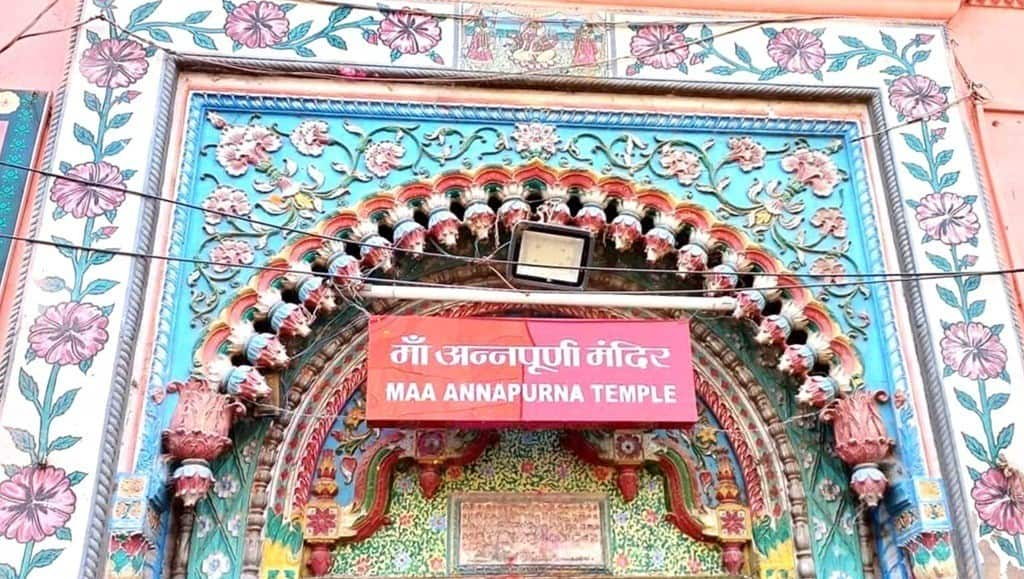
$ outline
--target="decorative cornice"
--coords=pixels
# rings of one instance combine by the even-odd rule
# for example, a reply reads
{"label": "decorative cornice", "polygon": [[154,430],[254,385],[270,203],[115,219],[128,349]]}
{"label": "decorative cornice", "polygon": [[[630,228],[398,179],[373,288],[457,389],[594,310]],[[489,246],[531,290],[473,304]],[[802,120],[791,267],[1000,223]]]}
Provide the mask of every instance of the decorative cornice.
{"label": "decorative cornice", "polygon": [[1004,8],[1017,9],[1024,9],[1024,0],[964,0],[964,5],[984,7]]}

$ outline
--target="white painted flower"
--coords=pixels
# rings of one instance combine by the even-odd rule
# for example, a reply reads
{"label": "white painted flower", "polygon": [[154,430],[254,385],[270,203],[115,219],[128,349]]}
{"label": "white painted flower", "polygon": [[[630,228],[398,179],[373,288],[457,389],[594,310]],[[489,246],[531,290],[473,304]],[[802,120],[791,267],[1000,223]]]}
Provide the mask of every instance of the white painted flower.
{"label": "white painted flower", "polygon": [[555,151],[560,139],[557,134],[555,126],[535,122],[531,123],[521,123],[517,124],[511,136],[516,144],[516,151],[530,155],[540,156],[546,158],[551,156]]}
{"label": "white painted flower", "polygon": [[667,144],[659,150],[660,158],[659,160],[662,167],[669,173],[674,176],[683,185],[688,186],[693,184],[701,175],[702,169],[700,157],[691,151],[680,149]]}
{"label": "white painted flower", "polygon": [[228,499],[234,496],[239,491],[239,484],[236,478],[230,475],[226,475],[221,477],[215,482],[213,490],[217,496],[223,499]]}
{"label": "white painted flower", "polygon": [[823,520],[816,518],[812,518],[812,530],[813,536],[815,541],[822,541],[828,533],[828,527]]}
{"label": "white painted flower", "polygon": [[204,515],[196,517],[196,529],[197,537],[203,538],[209,534],[213,526],[212,519]]}
{"label": "white painted flower", "polygon": [[231,536],[236,537],[240,535],[242,525],[241,520],[240,514],[235,513],[228,521],[226,527],[228,532]]}
{"label": "white painted flower", "polygon": [[331,139],[328,134],[328,124],[324,121],[316,120],[300,122],[289,136],[289,140],[299,153],[310,156],[320,156],[324,150],[324,146],[330,143]]}
{"label": "white painted flower", "polygon": [[2,91],[0,94],[0,114],[9,114],[14,112],[20,105],[20,100],[17,94],[12,91]]}
{"label": "white painted flower", "polygon": [[208,579],[220,579],[228,574],[231,569],[231,562],[223,552],[215,551],[207,556],[202,563],[200,569]]}
{"label": "white painted flower", "polygon": [[396,142],[390,141],[373,142],[365,149],[365,162],[368,170],[377,177],[383,178],[389,175],[392,169],[396,168],[400,163],[400,159],[405,153],[405,148]]}
{"label": "white painted flower", "polygon": [[206,211],[204,217],[207,224],[214,225],[219,223],[226,217],[222,214],[237,216],[246,216],[250,214],[252,209],[250,202],[246,194],[239,189],[228,186],[219,186],[203,201],[202,206]]}
{"label": "white painted flower", "polygon": [[243,446],[241,452],[242,458],[246,461],[251,461],[257,454],[259,450],[259,443],[255,440],[253,440]]}

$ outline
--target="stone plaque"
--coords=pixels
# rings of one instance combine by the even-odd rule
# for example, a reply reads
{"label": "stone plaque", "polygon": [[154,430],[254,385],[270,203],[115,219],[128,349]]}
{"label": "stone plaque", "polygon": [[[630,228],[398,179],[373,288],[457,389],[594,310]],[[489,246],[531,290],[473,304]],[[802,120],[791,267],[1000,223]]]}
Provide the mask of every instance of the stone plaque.
{"label": "stone plaque", "polygon": [[450,556],[455,571],[462,573],[503,573],[512,570],[556,570],[607,572],[609,559],[607,519],[607,496],[600,494],[465,493],[451,497]]}

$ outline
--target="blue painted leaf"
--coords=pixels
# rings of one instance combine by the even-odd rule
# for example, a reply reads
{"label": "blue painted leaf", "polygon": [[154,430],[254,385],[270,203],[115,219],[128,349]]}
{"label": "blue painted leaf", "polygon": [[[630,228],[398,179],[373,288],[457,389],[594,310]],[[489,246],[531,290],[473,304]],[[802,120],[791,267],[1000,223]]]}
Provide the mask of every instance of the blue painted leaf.
{"label": "blue painted leaf", "polygon": [[102,313],[106,316],[110,316],[114,308],[113,304],[109,305],[100,307]]}
{"label": "blue painted leaf", "polygon": [[874,53],[870,53],[864,55],[859,59],[857,64],[857,68],[864,68],[873,64],[876,60],[878,55]]}
{"label": "blue painted leaf", "polygon": [[119,128],[125,126],[131,118],[133,113],[121,113],[113,116],[110,120],[108,124],[109,128]]}
{"label": "blue painted leaf", "polygon": [[74,123],[73,132],[76,141],[87,147],[92,147],[95,143],[95,138],[92,132],[81,125]]}
{"label": "blue painted leaf", "polygon": [[778,33],[777,29],[770,27],[763,27],[762,30],[763,34],[769,38],[774,38]]}
{"label": "blue painted leaf", "polygon": [[945,150],[936,155],[935,161],[937,166],[941,166],[946,164],[953,158],[954,152],[953,150]]}
{"label": "blue painted leaf", "polygon": [[973,195],[968,195],[970,196],[966,196],[962,197],[963,201],[968,204],[972,204],[977,200],[977,196]]}
{"label": "blue painted leaf", "polygon": [[725,66],[715,66],[711,68],[710,67],[709,72],[716,75],[727,76],[732,74],[737,71],[731,67]]}
{"label": "blue painted leaf", "polygon": [[62,527],[56,531],[55,536],[58,540],[69,541],[72,539],[72,535],[70,529],[66,527]]}
{"label": "blue painted leaf", "polygon": [[866,48],[864,42],[857,38],[852,36],[846,36],[840,35],[839,38],[842,43],[852,48]]}
{"label": "blue painted leaf", "polygon": [[78,368],[83,374],[88,372],[91,367],[93,363],[93,359],[91,358],[78,363]]}
{"label": "blue painted leaf", "polygon": [[130,14],[127,26],[130,29],[141,23],[154,13],[156,9],[160,6],[162,0],[157,0],[155,1],[143,4],[135,8]]}
{"label": "blue painted leaf", "polygon": [[390,60],[393,62],[397,61],[402,55],[402,52],[397,49],[393,49],[390,53]]}
{"label": "blue painted leaf", "polygon": [[291,3],[287,3],[285,4],[281,4],[278,6],[282,11],[287,12],[293,9],[296,5],[297,4]]}
{"label": "blue painted leaf", "polygon": [[93,45],[101,41],[100,37],[95,31],[91,30],[87,30],[86,35],[87,41],[92,45]]}
{"label": "blue painted leaf", "polygon": [[896,52],[898,47],[896,41],[889,35],[884,32],[880,32],[881,39],[883,44],[885,48],[891,52]]}
{"label": "blue painted leaf", "polygon": [[104,213],[104,217],[111,223],[115,223],[114,222],[116,218],[117,211],[118,210],[114,209]]}
{"label": "blue painted leaf", "polygon": [[128,170],[123,170],[121,174],[122,174],[123,179],[126,181],[130,180],[137,172],[136,170],[130,169],[126,169]]}
{"label": "blue painted leaf", "polygon": [[34,403],[38,403],[38,387],[36,381],[23,369],[19,369],[19,381],[18,379],[19,390],[24,398],[29,401]]}
{"label": "blue painted leaf", "polygon": [[906,203],[910,208],[915,209],[921,204],[918,201],[914,200],[910,200],[906,201]]}
{"label": "blue painted leaf", "polygon": [[958,402],[967,410],[973,413],[977,414],[979,411],[976,401],[969,395],[958,389],[954,388],[955,395]]}
{"label": "blue painted leaf", "polygon": [[333,47],[340,50],[347,50],[347,45],[345,41],[340,37],[332,35],[326,37],[328,43]]}
{"label": "blue painted leaf", "polygon": [[1016,550],[1012,542],[1004,536],[1000,534],[995,535],[997,542],[1000,547],[1004,552],[1012,557],[1016,557]]}
{"label": "blue painted leaf", "polygon": [[240,42],[236,41],[232,43],[232,51],[238,51],[242,46]]}
{"label": "blue painted leaf", "polygon": [[204,21],[212,12],[208,10],[204,11],[195,12],[191,14],[185,18],[185,23],[190,24],[198,24]]}
{"label": "blue painted leaf", "polygon": [[812,74],[816,80],[821,81],[823,81],[823,73],[819,70],[815,70]]}
{"label": "blue painted leaf", "polygon": [[777,67],[772,67],[765,70],[762,73],[759,77],[759,80],[770,80],[775,78],[785,73],[785,70],[780,67],[776,66]]}
{"label": "blue painted leaf", "polygon": [[236,7],[234,3],[229,0],[223,0],[222,4],[223,8],[226,12],[232,12]]}
{"label": "blue painted leaf", "polygon": [[305,58],[311,58],[316,56],[314,51],[305,46],[295,47],[294,52],[298,55]]}
{"label": "blue painted leaf", "polygon": [[[979,527],[979,535],[984,536],[991,533],[994,529],[989,524],[981,523]],[[979,476],[980,479],[980,473]]]}
{"label": "blue painted leaf", "polygon": [[68,476],[69,481],[72,486],[77,484],[83,480],[87,476],[85,472],[79,471],[72,471]]}
{"label": "blue painted leaf", "polygon": [[999,379],[1005,382],[1009,382],[1010,380],[1009,376],[1008,371],[1004,369],[1000,374]]}
{"label": "blue painted leaf", "polygon": [[981,280],[980,276],[974,275],[967,277],[964,282],[964,289],[968,292],[976,290],[980,286]]}
{"label": "blue painted leaf", "polygon": [[677,70],[683,74],[688,74],[688,66],[686,62],[683,62],[678,65]]}
{"label": "blue painted leaf", "polygon": [[962,432],[962,436],[969,451],[979,460],[988,463],[989,458],[982,443],[972,436]]}
{"label": "blue painted leaf", "polygon": [[977,237],[973,237],[968,240],[968,244],[972,246],[973,247],[977,247],[978,245],[978,239]]}
{"label": "blue painted leaf", "polygon": [[919,51],[915,53],[912,57],[912,62],[917,63],[923,62],[929,58],[930,54],[930,50],[922,50],[924,51]]}
{"label": "blue painted leaf", "polygon": [[33,350],[29,349],[27,349],[24,356],[26,364],[27,363],[32,362],[36,357],[36,356]]}
{"label": "blue painted leaf", "polygon": [[943,371],[943,378],[948,377],[953,375],[954,371],[952,367],[948,366],[944,366]]}
{"label": "blue painted leaf", "polygon": [[195,45],[208,50],[216,50],[216,45],[214,40],[206,34],[192,30],[192,40]]}
{"label": "blue painted leaf", "polygon": [[151,28],[147,30],[154,41],[161,42],[172,42],[172,38],[165,30],[158,28]]}
{"label": "blue painted leaf", "polygon": [[348,6],[340,6],[331,11],[329,18],[329,23],[335,24],[345,20],[351,12],[352,8]]}
{"label": "blue painted leaf", "polygon": [[33,568],[42,568],[51,565],[59,556],[63,551],[63,549],[46,549],[40,551],[33,557],[30,565]]}
{"label": "blue painted leaf", "polygon": [[61,161],[59,164],[59,168],[60,172],[66,175],[71,169],[72,168],[71,164],[65,161]]}
{"label": "blue painted leaf", "polygon": [[85,92],[83,97],[85,105],[90,111],[97,112],[101,109],[101,104],[98,98],[94,93],[90,92]]}
{"label": "blue painted leaf", "polygon": [[118,281],[107,279],[97,279],[89,283],[84,290],[84,295],[100,295],[108,291],[117,285]]}
{"label": "blue painted leaf", "polygon": [[815,36],[820,38],[825,32],[825,28],[818,28],[810,30],[812,31],[810,32]]}
{"label": "blue painted leaf", "polygon": [[1001,408],[1009,401],[1010,395],[1006,393],[999,393],[991,396],[990,395],[988,404],[990,409],[997,410]]}
{"label": "blue painted leaf", "polygon": [[75,250],[70,247],[63,247],[73,245],[70,241],[61,237],[56,236],[52,236],[52,241],[57,244],[60,244],[56,248],[61,254],[70,259],[74,259],[73,255]]}
{"label": "blue painted leaf", "polygon": [[960,173],[958,170],[953,172],[947,173],[942,175],[939,181],[939,186],[940,190],[951,186],[957,183],[959,178]]}
{"label": "blue painted leaf", "polygon": [[887,75],[894,76],[901,76],[905,74],[905,69],[899,66],[893,65],[880,70],[882,73]]}
{"label": "blue painted leaf", "polygon": [[297,26],[290,30],[287,37],[287,41],[296,41],[306,36],[310,29],[313,21],[307,21]]}
{"label": "blue painted leaf", "polygon": [[925,152],[925,146],[919,138],[912,134],[908,133],[901,134],[902,135],[907,146],[911,149],[916,152],[921,153]]}
{"label": "blue painted leaf", "polygon": [[66,211],[64,211],[61,207],[57,206],[59,207],[55,207],[52,215],[54,220],[58,220],[62,218],[66,215]]}
{"label": "blue painted leaf", "polygon": [[4,464],[2,467],[4,474],[8,477],[13,477],[20,469],[19,465],[13,464]]}
{"label": "blue painted leaf", "polygon": [[830,72],[837,72],[841,71],[845,69],[849,62],[849,57],[838,57],[833,60],[833,62],[829,65],[828,70]]}
{"label": "blue painted leaf", "polygon": [[149,58],[153,57],[156,53],[158,49],[156,46],[146,46],[144,53],[145,52],[146,57]]}
{"label": "blue painted leaf", "polygon": [[96,265],[106,263],[112,260],[116,255],[112,253],[106,252],[92,251],[94,252],[90,252],[88,260],[91,265]]}
{"label": "blue painted leaf", "polygon": [[920,180],[926,181],[930,181],[930,177],[928,173],[925,169],[918,165],[913,163],[907,162],[903,162],[903,164],[914,177]]}
{"label": "blue painted leaf", "polygon": [[701,29],[701,44],[706,47],[710,47],[713,43],[714,38],[714,34],[712,30],[708,25],[704,24]]}
{"label": "blue painted leaf", "polygon": [[996,335],[1000,334],[1004,328],[1004,324],[997,324],[993,325],[989,328],[992,333]]}
{"label": "blue painted leaf", "polygon": [[115,155],[123,151],[126,146],[131,140],[130,137],[129,139],[125,139],[114,141],[110,143],[104,148],[103,153],[104,157],[110,157]]}
{"label": "blue painted leaf", "polygon": [[926,255],[931,263],[938,269],[944,272],[951,272],[953,268],[948,260],[941,256],[926,252]]}
{"label": "blue painted leaf", "polygon": [[968,310],[968,319],[974,319],[980,317],[984,313],[986,302],[985,300],[978,300],[971,304]]}
{"label": "blue painted leaf", "polygon": [[34,456],[36,441],[34,435],[27,430],[11,427],[5,427],[8,431],[15,446],[19,450]]}
{"label": "blue painted leaf", "polygon": [[969,466],[968,465],[967,469],[972,479],[972,480],[976,481],[980,479],[981,477],[981,473],[975,469]]}
{"label": "blue painted leaf", "polygon": [[57,417],[67,412],[73,404],[77,394],[80,388],[74,388],[62,394],[54,404],[50,412],[51,417]]}
{"label": "blue painted leaf", "polygon": [[61,436],[54,440],[50,445],[49,452],[64,450],[68,449],[74,446],[77,442],[81,440],[81,437],[73,436],[69,436]]}
{"label": "blue painted leaf", "polygon": [[944,287],[939,286],[937,289],[939,295],[943,302],[944,302],[951,307],[958,309],[960,306],[959,301],[955,294],[949,289]]}
{"label": "blue painted leaf", "polygon": [[743,62],[749,65],[752,63],[752,59],[748,51],[743,47],[737,43],[735,46],[735,53],[737,57]]}
{"label": "blue painted leaf", "polygon": [[1010,446],[1012,442],[1015,428],[1015,424],[1011,423],[1000,431],[996,438],[996,446],[998,451],[1004,450]]}
{"label": "blue painted leaf", "polygon": [[0,579],[18,579],[17,574],[14,568],[8,564],[4,563],[0,563]]}

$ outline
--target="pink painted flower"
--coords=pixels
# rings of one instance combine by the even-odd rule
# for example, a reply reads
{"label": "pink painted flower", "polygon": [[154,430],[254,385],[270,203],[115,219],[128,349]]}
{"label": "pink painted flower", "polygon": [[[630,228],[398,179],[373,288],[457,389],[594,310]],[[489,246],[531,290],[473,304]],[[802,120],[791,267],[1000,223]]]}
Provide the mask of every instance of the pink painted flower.
{"label": "pink painted flower", "polygon": [[280,137],[268,128],[258,124],[245,126],[227,126],[222,129],[220,138],[216,151],[216,159],[230,176],[239,176],[247,172],[249,166],[258,166],[269,163],[271,153],[280,149],[282,145]]}
{"label": "pink painted flower", "polygon": [[221,273],[228,271],[233,266],[253,264],[254,256],[252,248],[247,242],[241,240],[231,239],[224,239],[210,252],[210,261],[215,262],[212,266],[213,271]]}
{"label": "pink painted flower", "polygon": [[356,574],[360,576],[364,576],[369,574],[371,569],[371,563],[370,559],[366,556],[362,556],[357,558],[354,566]]}
{"label": "pink painted flower", "polygon": [[306,514],[306,523],[313,534],[318,535],[325,535],[332,532],[336,526],[336,520],[333,510],[329,508],[312,507]]}
{"label": "pink painted flower", "polygon": [[436,556],[429,559],[429,567],[430,571],[436,573],[441,572],[445,570],[445,561],[443,557]]}
{"label": "pink painted flower", "polygon": [[30,465],[21,468],[9,479],[0,484],[0,527],[5,538],[21,543],[38,542],[53,535],[67,523],[75,509],[76,497],[71,487],[71,483],[64,470],[53,466]]}
{"label": "pink painted flower", "polygon": [[976,236],[980,229],[980,222],[971,205],[965,201],[963,197],[952,193],[944,192],[928,194],[921,199],[915,211],[915,215],[921,228],[925,231],[928,236],[948,245],[956,245],[968,242]]}
{"label": "pink painted flower", "polygon": [[405,148],[396,142],[388,141],[373,142],[366,148],[365,155],[365,160],[367,168],[371,173],[378,177],[383,178],[390,174],[391,170],[400,165],[400,159],[405,153]]}
{"label": "pink painted flower", "polygon": [[788,72],[797,73],[813,73],[819,71],[826,61],[825,50],[823,43],[816,35],[809,31],[796,28],[785,28],[777,33],[770,39],[767,49],[769,57],[780,67]]}
{"label": "pink painted flower", "polygon": [[[125,187],[123,175],[117,166],[102,161],[98,163],[84,163],[74,166],[68,171],[67,176],[78,181],[57,178],[50,192],[50,198],[63,211],[77,218],[96,217],[119,207],[126,197],[125,191],[117,190]],[[83,182],[95,183],[95,185],[88,185]]]}
{"label": "pink painted flower", "polygon": [[103,347],[108,339],[107,327],[108,319],[99,307],[86,302],[63,302],[46,308],[34,321],[29,330],[29,341],[32,352],[50,364],[74,365],[93,358]]}
{"label": "pink painted flower", "polygon": [[922,119],[927,120],[932,120],[940,118],[944,112],[947,102],[947,98],[937,83],[928,77],[917,75],[899,77],[891,83],[889,98],[890,103],[903,118],[914,120]]}
{"label": "pink painted flower", "polygon": [[660,519],[658,514],[655,510],[651,509],[645,509],[643,513],[643,517],[645,521],[649,524],[653,525],[658,523]]}
{"label": "pink painted flower", "polygon": [[840,179],[840,173],[830,157],[823,152],[806,149],[799,149],[784,157],[781,162],[783,170],[790,173],[795,173],[794,177],[799,182],[809,187],[816,196],[823,197],[829,196]]}
{"label": "pink painted flower", "polygon": [[683,185],[691,185],[698,179],[702,172],[702,168],[699,156],[690,151],[676,148],[666,144],[660,149],[660,165],[676,178]]}
{"label": "pink painted flower", "polygon": [[[250,214],[252,209],[249,199],[244,192],[236,188],[228,186],[218,186],[203,202],[202,207],[207,210],[217,211],[225,214],[237,216],[246,216]],[[213,225],[220,223],[224,217],[219,213],[206,212],[205,217],[206,223]]]}
{"label": "pink painted flower", "polygon": [[824,276],[819,278],[820,283],[835,284],[842,283],[845,279],[846,269],[837,258],[830,256],[824,256],[815,260],[811,265],[810,272],[815,275]]}
{"label": "pink painted flower", "polygon": [[764,166],[766,153],[765,148],[750,137],[729,138],[727,143],[729,151],[726,159],[736,163],[742,171],[747,172]]}
{"label": "pink painted flower", "polygon": [[735,536],[743,532],[743,531],[746,526],[746,519],[742,513],[734,510],[730,510],[721,513],[719,523],[722,529],[731,535]]}
{"label": "pink painted flower", "polygon": [[628,556],[625,552],[621,552],[616,555],[615,561],[615,567],[619,569],[625,569],[629,568],[630,564],[630,560]]}
{"label": "pink painted flower", "polygon": [[436,46],[441,40],[441,30],[438,19],[434,16],[426,12],[414,11],[406,9],[386,13],[378,28],[378,37],[380,42],[394,51],[403,54],[420,54],[428,52]]}
{"label": "pink painted flower", "polygon": [[1024,532],[1024,482],[1019,472],[1007,466],[997,466],[986,471],[975,483],[971,493],[979,518],[994,529],[1011,534],[1019,534]]}
{"label": "pink painted flower", "polygon": [[530,460],[525,460],[520,464],[520,469],[523,474],[528,476],[534,473],[536,469],[536,466],[534,462]]}
{"label": "pink painted flower", "polygon": [[641,63],[659,69],[673,69],[685,62],[689,53],[689,48],[685,37],[675,26],[667,24],[646,25],[636,31],[630,42],[630,53]]}
{"label": "pink painted flower", "polygon": [[129,86],[143,77],[148,69],[145,50],[139,42],[112,38],[98,42],[84,51],[80,63],[80,69],[84,77],[94,85],[106,88],[121,88]]}
{"label": "pink painted flower", "polygon": [[320,156],[324,150],[324,146],[330,143],[331,139],[328,134],[328,125],[325,121],[316,120],[312,121],[304,121],[298,124],[290,135],[289,139],[297,151],[305,155],[314,156]]}
{"label": "pink painted flower", "polygon": [[976,322],[956,322],[947,327],[940,342],[943,362],[954,370],[961,376],[974,380],[995,378],[1001,375],[1007,362],[1007,351],[997,335],[993,333],[989,327]]}
{"label": "pink painted flower", "polygon": [[226,35],[234,41],[249,48],[264,48],[273,46],[279,43],[287,36],[290,27],[286,14],[277,4],[267,1],[250,1],[238,5],[228,14],[224,30]]}
{"label": "pink painted flower", "polygon": [[831,235],[837,238],[844,238],[847,233],[847,221],[839,208],[835,207],[824,207],[818,209],[811,218],[810,223],[823,235],[827,236]]}
{"label": "pink painted flower", "polygon": [[511,137],[516,143],[515,147],[517,152],[547,157],[555,153],[560,139],[557,134],[555,126],[534,122],[530,123],[520,123],[516,125]]}
{"label": "pink painted flower", "polygon": [[398,520],[399,527],[404,528],[408,528],[412,526],[415,521],[413,513],[406,512],[399,515]]}

